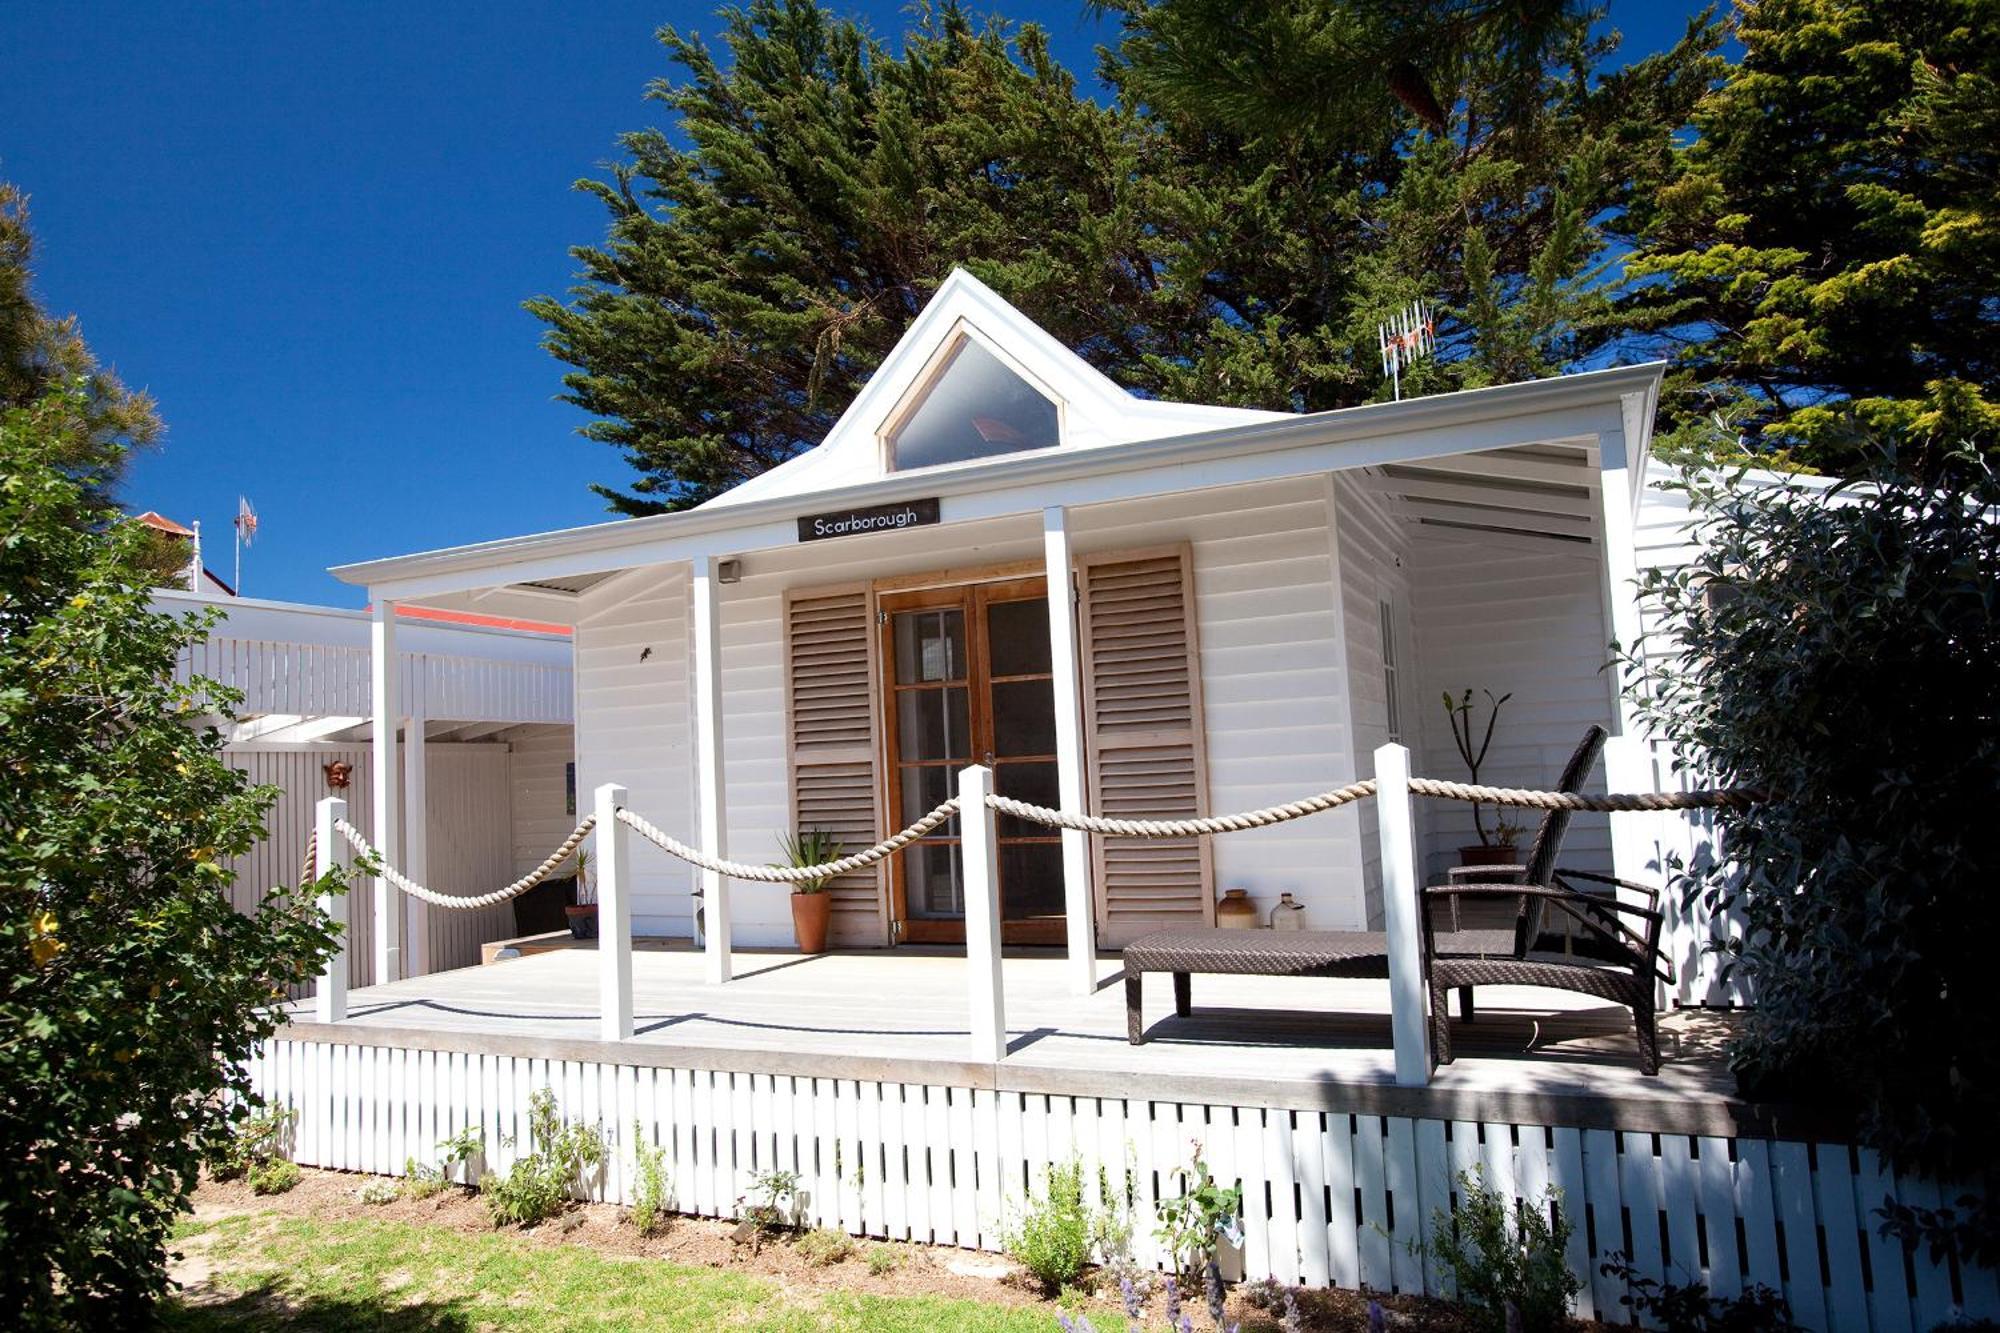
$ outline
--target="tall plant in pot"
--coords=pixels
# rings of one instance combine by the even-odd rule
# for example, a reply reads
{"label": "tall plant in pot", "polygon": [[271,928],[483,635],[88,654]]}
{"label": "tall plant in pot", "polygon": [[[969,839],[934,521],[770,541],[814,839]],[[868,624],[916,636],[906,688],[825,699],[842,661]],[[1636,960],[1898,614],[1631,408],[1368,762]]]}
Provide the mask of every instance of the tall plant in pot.
{"label": "tall plant in pot", "polygon": [[578,940],[598,938],[598,912],[591,854],[588,849],[579,849],[575,854],[573,862],[576,891],[574,903],[565,906],[565,913],[572,938]]}
{"label": "tall plant in pot", "polygon": [[[1501,709],[1511,698],[1511,693],[1495,697],[1490,690],[1481,690],[1487,704],[1485,723],[1481,730],[1475,711],[1474,690],[1468,687],[1458,699],[1448,691],[1443,694],[1443,705],[1457,750],[1469,773],[1470,784],[1479,785],[1481,769],[1490,750]],[[1460,847],[1460,863],[1467,866],[1512,864],[1517,860],[1519,827],[1497,817],[1491,833],[1487,828],[1481,803],[1473,802],[1472,809],[1474,828],[1479,838],[1479,845]]]}
{"label": "tall plant in pot", "polygon": [[[796,939],[801,953],[816,954],[825,952],[830,918],[831,898],[827,890],[831,875],[795,882],[790,899]],[[779,843],[788,869],[824,864],[842,856],[842,844],[826,831],[809,829],[779,834]]]}

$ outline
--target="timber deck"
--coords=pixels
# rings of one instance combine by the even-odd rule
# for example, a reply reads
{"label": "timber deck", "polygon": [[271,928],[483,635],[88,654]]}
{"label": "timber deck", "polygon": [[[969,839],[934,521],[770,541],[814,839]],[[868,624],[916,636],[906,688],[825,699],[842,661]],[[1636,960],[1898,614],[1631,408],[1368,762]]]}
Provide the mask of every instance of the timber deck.
{"label": "timber deck", "polygon": [[1016,950],[1004,962],[1009,1055],[999,1064],[968,1061],[966,962],[952,951],[911,948],[804,956],[789,952],[738,950],[735,980],[720,988],[705,983],[703,956],[683,941],[639,941],[633,957],[636,1035],[618,1044],[598,1041],[596,953],[572,948],[354,990],[342,1024],[316,1024],[308,1001],[294,1002],[288,1035],[297,1039],[658,1066],[951,1084],[1079,1096],[1155,1098],[1488,1120],[1498,1118],[1688,1134],[1777,1129],[1777,1110],[1740,1102],[1720,1052],[1730,1016],[1708,1011],[1675,1012],[1661,1018],[1662,1072],[1652,1079],[1638,1072],[1631,1020],[1625,1010],[1562,992],[1496,987],[1480,989],[1477,1022],[1454,1025],[1455,1063],[1438,1069],[1428,1089],[1395,1085],[1386,984],[1376,981],[1197,975],[1191,1016],[1176,1018],[1166,977],[1146,986],[1147,1044],[1127,1044],[1120,964],[1101,958],[1098,989],[1086,998],[1065,992],[1061,956]]}

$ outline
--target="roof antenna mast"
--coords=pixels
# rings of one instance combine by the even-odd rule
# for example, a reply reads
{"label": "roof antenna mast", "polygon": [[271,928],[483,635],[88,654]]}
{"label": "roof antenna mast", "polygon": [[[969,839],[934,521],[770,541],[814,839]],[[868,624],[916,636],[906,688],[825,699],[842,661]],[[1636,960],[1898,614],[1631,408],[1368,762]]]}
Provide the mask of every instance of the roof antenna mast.
{"label": "roof antenna mast", "polygon": [[1400,401],[1400,379],[1402,370],[1416,362],[1421,356],[1433,354],[1435,349],[1434,318],[1430,308],[1419,299],[1378,325],[1378,339],[1384,374],[1391,378],[1394,401]]}

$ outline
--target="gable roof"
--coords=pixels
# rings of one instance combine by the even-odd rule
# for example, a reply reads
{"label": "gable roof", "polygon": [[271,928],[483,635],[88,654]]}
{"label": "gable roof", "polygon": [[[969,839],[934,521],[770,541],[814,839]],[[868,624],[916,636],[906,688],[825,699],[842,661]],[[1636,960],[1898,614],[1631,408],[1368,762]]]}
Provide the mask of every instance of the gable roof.
{"label": "gable roof", "polygon": [[[961,338],[973,339],[1029,383],[1059,403],[1063,439],[1055,448],[1022,452],[1049,453],[1161,439],[1288,417],[1290,413],[1160,401],[1136,396],[1092,366],[965,270],[954,269],[818,445],[708,502],[702,508],[724,507],[754,500],[815,493],[831,487],[875,480],[887,475],[881,445],[883,430],[924,390],[936,368]],[[931,475],[982,461],[969,461],[910,471]]]}

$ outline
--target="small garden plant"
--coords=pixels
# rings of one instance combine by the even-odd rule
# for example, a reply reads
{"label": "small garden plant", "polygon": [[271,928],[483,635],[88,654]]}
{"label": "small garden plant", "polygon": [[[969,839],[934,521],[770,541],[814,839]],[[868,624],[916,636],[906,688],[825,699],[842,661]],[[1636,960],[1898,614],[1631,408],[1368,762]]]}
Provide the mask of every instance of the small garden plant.
{"label": "small garden plant", "polygon": [[1582,1283],[1569,1269],[1565,1251],[1573,1229],[1554,1190],[1517,1208],[1511,1198],[1487,1186],[1479,1173],[1468,1171],[1459,1178],[1459,1204],[1450,1212],[1436,1210],[1428,1252],[1443,1266],[1460,1300],[1478,1314],[1480,1326],[1495,1333],[1551,1333],[1566,1326],[1571,1303]]}
{"label": "small garden plant", "polygon": [[800,1257],[813,1267],[828,1267],[842,1262],[851,1257],[855,1249],[855,1241],[845,1232],[835,1227],[816,1227],[800,1236],[793,1247]]}
{"label": "small garden plant", "polygon": [[1622,1283],[1628,1291],[1621,1299],[1647,1327],[1661,1329],[1666,1333],[1802,1333],[1781,1293],[1756,1283],[1736,1297],[1715,1297],[1703,1283],[1680,1285],[1642,1275],[1623,1252],[1612,1252],[1601,1266],[1601,1271]]}
{"label": "small garden plant", "polygon": [[671,1204],[671,1185],[665,1166],[665,1148],[646,1142],[642,1125],[635,1121],[633,1128],[635,1175],[634,1200],[630,1215],[633,1223],[642,1235],[652,1235],[665,1230]]}
{"label": "small garden plant", "polygon": [[1047,1291],[1054,1292],[1075,1283],[1096,1255],[1111,1257],[1121,1250],[1128,1234],[1120,1215],[1113,1209],[1094,1210],[1084,1199],[1084,1164],[1073,1157],[1067,1162],[1049,1164],[1044,1175],[1044,1187],[1039,1197],[1030,1200],[1002,1237],[1003,1248]]}
{"label": "small garden plant", "polygon": [[1241,1242],[1242,1189],[1238,1186],[1224,1187],[1215,1180],[1202,1155],[1201,1143],[1191,1144],[1191,1167],[1176,1170],[1184,1188],[1179,1196],[1158,1201],[1156,1238],[1162,1243],[1179,1276],[1191,1280],[1213,1262],[1220,1241]]}
{"label": "small garden plant", "polygon": [[752,1174],[748,1191],[737,1199],[739,1221],[734,1239],[739,1243],[750,1243],[755,1251],[765,1237],[788,1229],[794,1225],[797,1202],[798,1172],[774,1168]]}
{"label": "small garden plant", "polygon": [[299,1183],[301,1172],[284,1154],[298,1112],[288,1108],[261,1108],[242,1121],[223,1149],[211,1161],[211,1172],[217,1180],[245,1179],[255,1194],[272,1195],[287,1192]]}
{"label": "small garden plant", "polygon": [[405,1196],[418,1199],[432,1197],[451,1185],[453,1172],[484,1150],[483,1132],[479,1127],[469,1126],[437,1144],[441,1158],[436,1164],[421,1163],[413,1156],[406,1158],[403,1191]]}
{"label": "small garden plant", "polygon": [[489,1173],[481,1179],[480,1190],[494,1224],[536,1225],[568,1207],[586,1169],[598,1167],[606,1157],[602,1132],[594,1126],[564,1124],[558,1115],[553,1093],[545,1087],[530,1098],[529,1152],[516,1159],[505,1177]]}

